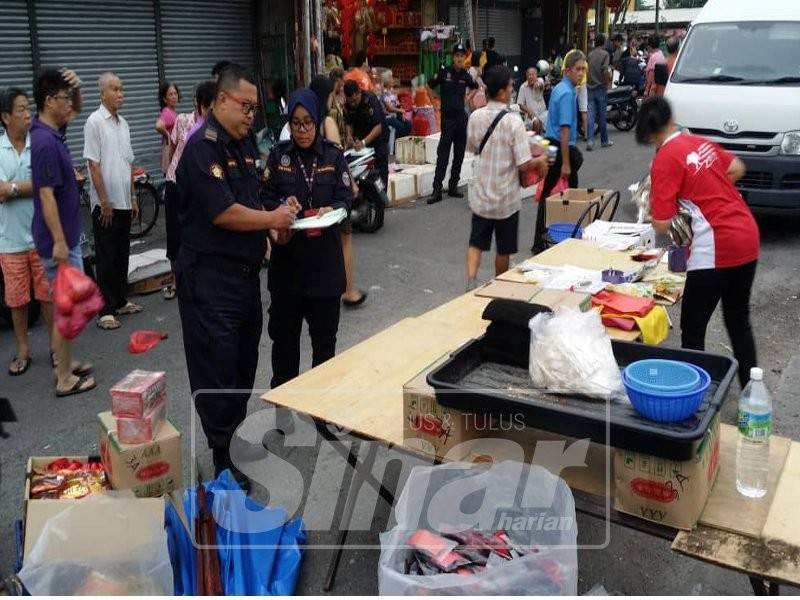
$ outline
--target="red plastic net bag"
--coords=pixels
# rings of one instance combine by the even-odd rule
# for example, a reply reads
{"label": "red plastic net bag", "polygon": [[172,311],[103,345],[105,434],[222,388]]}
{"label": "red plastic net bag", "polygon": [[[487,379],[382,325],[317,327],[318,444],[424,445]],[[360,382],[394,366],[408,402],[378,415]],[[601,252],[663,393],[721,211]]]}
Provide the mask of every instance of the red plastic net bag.
{"label": "red plastic net bag", "polygon": [[55,323],[60,334],[66,339],[73,339],[79,335],[89,321],[95,317],[104,306],[104,301],[98,287],[92,279],[73,266],[61,264],[58,269],[54,284],[53,292],[55,307]]}

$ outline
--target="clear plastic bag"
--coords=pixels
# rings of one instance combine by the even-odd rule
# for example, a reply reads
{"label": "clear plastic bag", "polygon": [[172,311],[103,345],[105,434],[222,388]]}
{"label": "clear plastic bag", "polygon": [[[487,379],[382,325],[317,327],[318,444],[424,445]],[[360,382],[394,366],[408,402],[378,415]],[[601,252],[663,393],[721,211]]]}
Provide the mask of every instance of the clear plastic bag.
{"label": "clear plastic bag", "polygon": [[120,494],[96,494],[76,502],[65,510],[50,518],[25,561],[18,577],[32,596],[47,595],[171,595],[173,591],[173,576],[162,515],[160,519],[155,515],[163,511],[163,504],[154,499],[136,499],[132,493]]}
{"label": "clear plastic bag", "polygon": [[531,334],[529,361],[529,371],[535,387],[554,393],[582,395],[603,400],[628,401],[619,368],[614,357],[610,339],[602,323],[599,313],[594,310],[585,312],[569,309],[563,309],[554,314],[543,313],[535,316],[529,323]]}
{"label": "clear plastic bag", "polygon": [[[413,469],[394,508],[395,527],[381,535],[381,550],[378,581],[380,595],[577,595],[577,527],[572,493],[564,481],[540,466],[505,461],[490,465],[451,463],[430,467],[417,467]],[[503,529],[514,544],[532,550],[520,557],[489,566],[482,573],[465,574],[406,575],[406,562],[414,551],[406,545],[410,535],[421,528],[441,535],[472,529],[488,534]]]}

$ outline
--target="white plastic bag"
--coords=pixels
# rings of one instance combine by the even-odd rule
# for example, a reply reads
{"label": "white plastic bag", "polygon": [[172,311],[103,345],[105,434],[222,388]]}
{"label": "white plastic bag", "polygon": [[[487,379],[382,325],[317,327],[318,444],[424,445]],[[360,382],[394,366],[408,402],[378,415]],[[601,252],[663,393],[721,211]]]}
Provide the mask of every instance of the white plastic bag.
{"label": "white plastic bag", "polygon": [[[381,552],[378,581],[380,595],[577,595],[577,527],[572,493],[564,481],[542,467],[513,461],[488,465],[450,463],[429,467],[414,467],[394,508],[395,527],[381,535]],[[427,576],[405,574],[405,563],[413,552],[406,544],[410,534],[419,529],[426,529],[435,533],[449,533],[475,529],[487,535],[503,528],[515,544],[526,547],[536,546],[538,551],[489,567],[485,571],[472,575],[443,574]]]}
{"label": "white plastic bag", "polygon": [[554,314],[544,313],[535,316],[529,323],[531,334],[529,361],[529,371],[535,387],[554,393],[583,395],[598,399],[626,401],[627,397],[619,368],[614,357],[610,339],[602,323],[600,315],[594,310],[585,312],[569,309],[563,309]]}
{"label": "white plastic bag", "polygon": [[120,495],[109,493],[93,495],[76,502],[69,508],[50,518],[25,561],[19,577],[31,595],[130,595],[137,596],[174,594],[173,575],[162,517],[158,519],[153,510],[164,505],[155,499],[136,500],[132,493]]}

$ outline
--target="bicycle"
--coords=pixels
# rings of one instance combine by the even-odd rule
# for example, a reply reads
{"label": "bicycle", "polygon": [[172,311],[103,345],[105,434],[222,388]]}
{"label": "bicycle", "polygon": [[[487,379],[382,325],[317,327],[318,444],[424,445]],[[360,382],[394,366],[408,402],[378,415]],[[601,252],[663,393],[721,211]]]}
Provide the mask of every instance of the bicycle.
{"label": "bicycle", "polygon": [[150,175],[142,168],[138,167],[133,169],[134,185],[134,190],[137,200],[139,209],[138,218],[131,221],[130,238],[135,239],[141,238],[150,232],[155,225],[159,214],[160,207],[159,194],[155,187],[150,182]]}

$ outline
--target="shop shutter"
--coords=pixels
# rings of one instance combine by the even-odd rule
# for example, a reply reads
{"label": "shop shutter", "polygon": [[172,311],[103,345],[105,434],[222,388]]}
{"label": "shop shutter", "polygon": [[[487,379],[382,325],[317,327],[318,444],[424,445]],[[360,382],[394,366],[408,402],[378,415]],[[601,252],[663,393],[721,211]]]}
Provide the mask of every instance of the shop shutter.
{"label": "shop shutter", "polygon": [[165,73],[167,80],[176,82],[182,93],[181,110],[191,111],[193,91],[197,83],[209,79],[212,67],[218,60],[227,60],[241,64],[255,74],[255,53],[254,34],[255,12],[252,0],[161,0],[162,30],[164,53]]}
{"label": "shop shutter", "polygon": [[[33,72],[27,6],[26,0],[2,0],[2,16],[0,16],[0,43],[2,47],[0,54],[0,90],[11,86],[18,87],[29,93],[32,89]],[[29,101],[33,104],[32,96]]]}
{"label": "shop shutter", "polygon": [[153,0],[127,0],[123,2],[91,0],[36,0],[38,37],[42,66],[67,66],[75,70],[83,82],[83,111],[68,127],[68,141],[73,159],[82,163],[83,139],[83,127],[87,118],[99,105],[98,76],[105,71],[114,71],[121,79],[124,87],[125,101],[121,113],[129,123],[136,165],[144,167],[155,176],[159,176],[160,139],[153,127],[159,111],[158,98],[158,82],[154,8]]}
{"label": "shop shutter", "polygon": [[495,48],[498,53],[507,57],[517,57],[521,55],[521,32],[522,16],[518,8],[480,8],[480,17],[486,24],[489,33],[487,37],[491,36],[495,38],[496,44]]}

